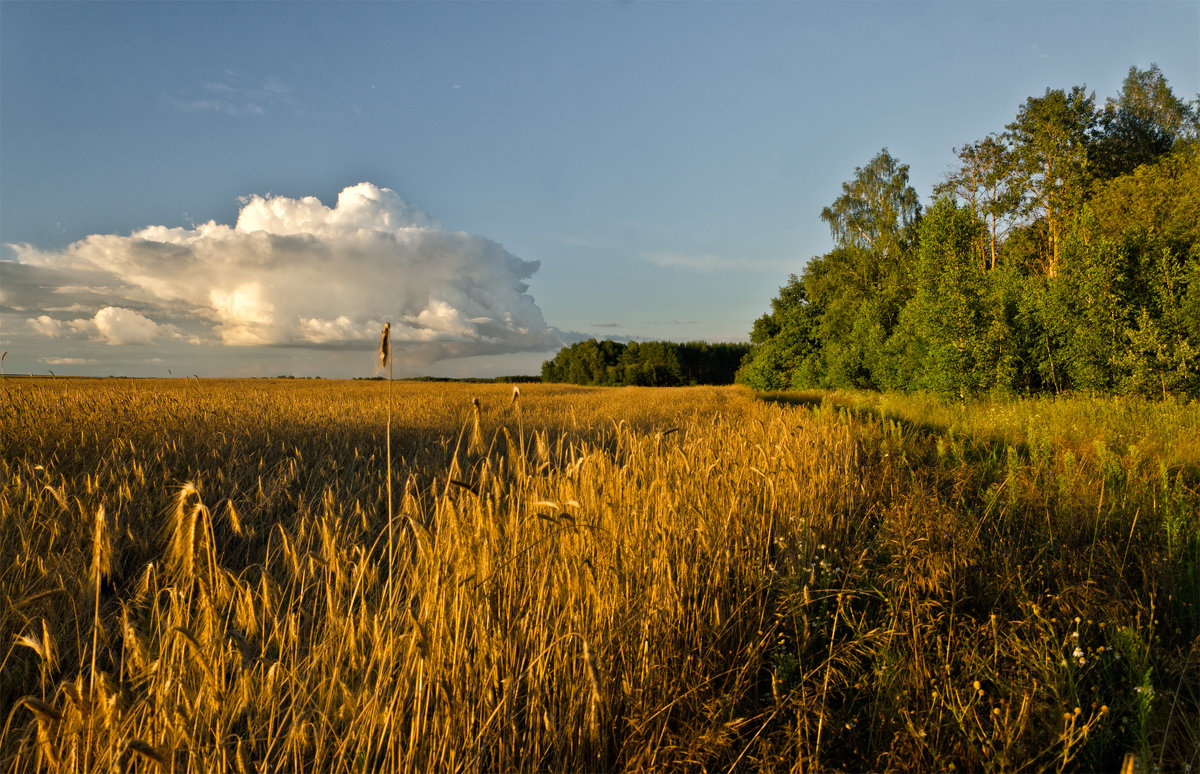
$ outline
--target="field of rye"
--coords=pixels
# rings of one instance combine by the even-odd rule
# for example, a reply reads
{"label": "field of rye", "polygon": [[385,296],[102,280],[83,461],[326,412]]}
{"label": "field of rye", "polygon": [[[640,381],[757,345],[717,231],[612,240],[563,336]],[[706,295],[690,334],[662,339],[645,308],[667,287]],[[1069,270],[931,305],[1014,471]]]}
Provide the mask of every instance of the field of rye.
{"label": "field of rye", "polygon": [[[428,383],[8,378],[0,386],[0,772],[414,771],[1116,771],[1132,751],[1145,771],[1200,771],[1200,405],[1054,398],[950,406],[932,400],[860,394],[758,396],[739,388],[595,388]],[[389,522],[385,436],[390,399],[393,508]]]}

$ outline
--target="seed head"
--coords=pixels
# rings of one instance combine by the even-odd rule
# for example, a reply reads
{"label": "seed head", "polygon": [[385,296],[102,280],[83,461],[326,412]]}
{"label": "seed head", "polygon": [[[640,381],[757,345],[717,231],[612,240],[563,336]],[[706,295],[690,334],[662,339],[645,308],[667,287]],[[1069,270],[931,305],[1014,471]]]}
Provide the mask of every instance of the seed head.
{"label": "seed head", "polygon": [[107,576],[111,574],[112,549],[104,505],[100,505],[94,518],[93,529],[93,546],[92,557],[89,572],[89,578],[93,584],[99,584],[101,576]]}
{"label": "seed head", "polygon": [[385,324],[382,330],[380,344],[380,368],[386,368],[390,361],[390,322]]}
{"label": "seed head", "polygon": [[25,697],[20,702],[37,717],[39,723],[46,724],[61,721],[63,717],[63,713],[51,705],[31,697]]}

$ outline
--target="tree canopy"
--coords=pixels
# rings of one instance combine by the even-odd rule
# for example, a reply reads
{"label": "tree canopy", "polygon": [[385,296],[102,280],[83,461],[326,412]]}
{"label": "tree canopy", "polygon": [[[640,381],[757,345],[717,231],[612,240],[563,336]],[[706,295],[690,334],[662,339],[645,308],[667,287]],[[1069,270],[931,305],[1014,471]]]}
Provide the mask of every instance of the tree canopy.
{"label": "tree canopy", "polygon": [[1076,390],[1200,398],[1200,110],[1175,96],[1156,65],[1147,69],[1131,68],[1121,91],[1100,110],[1086,88],[1052,89],[1025,101],[1005,128],[955,149],[958,163],[934,189],[934,202],[926,212],[908,181],[908,168],[884,149],[842,185],[843,193],[819,214],[832,230],[834,249],[809,260],[800,275],[793,274],[751,330],[752,347],[739,368],[738,381],[759,389],[856,387],[932,391],[960,399],[977,394]]}
{"label": "tree canopy", "polygon": [[679,343],[657,341],[624,343],[608,340],[589,339],[563,348],[553,359],[542,363],[542,381],[590,385],[629,386],[674,386],[704,384],[732,384],[738,367],[750,348],[748,344],[699,342]]}

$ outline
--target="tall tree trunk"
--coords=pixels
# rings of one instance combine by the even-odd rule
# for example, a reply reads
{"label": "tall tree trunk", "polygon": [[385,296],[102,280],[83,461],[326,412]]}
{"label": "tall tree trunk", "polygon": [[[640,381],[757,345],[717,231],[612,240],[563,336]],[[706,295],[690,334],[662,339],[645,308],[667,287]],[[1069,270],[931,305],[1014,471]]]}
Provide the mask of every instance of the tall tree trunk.
{"label": "tall tree trunk", "polygon": [[1047,220],[1049,244],[1049,253],[1048,276],[1052,279],[1057,277],[1059,266],[1059,225],[1057,217],[1057,213],[1052,210],[1048,210],[1047,216]]}
{"label": "tall tree trunk", "polygon": [[996,261],[997,218],[997,217],[994,213],[991,217],[990,242],[990,248],[989,257],[990,261],[989,270],[994,269]]}

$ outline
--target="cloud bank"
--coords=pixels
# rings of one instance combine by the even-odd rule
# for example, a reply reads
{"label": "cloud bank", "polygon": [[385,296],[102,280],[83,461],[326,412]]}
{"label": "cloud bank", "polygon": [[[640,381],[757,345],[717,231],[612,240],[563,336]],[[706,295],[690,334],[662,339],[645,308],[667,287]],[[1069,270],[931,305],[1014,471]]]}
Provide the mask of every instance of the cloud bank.
{"label": "cloud bank", "polygon": [[240,347],[275,346],[318,348],[375,346],[383,322],[390,322],[397,355],[413,362],[432,362],[449,357],[550,349],[560,341],[557,332],[548,327],[526,284],[540,263],[522,260],[485,237],[447,230],[387,189],[363,182],[343,190],[332,208],[314,198],[246,197],[234,227],[211,222],[188,228],[148,227],[126,236],[93,234],[61,251],[41,251],[29,245],[11,245],[17,264],[4,263],[7,287],[0,304],[9,312],[24,312],[29,332],[57,338],[84,337],[114,345],[140,345],[169,339]]}

